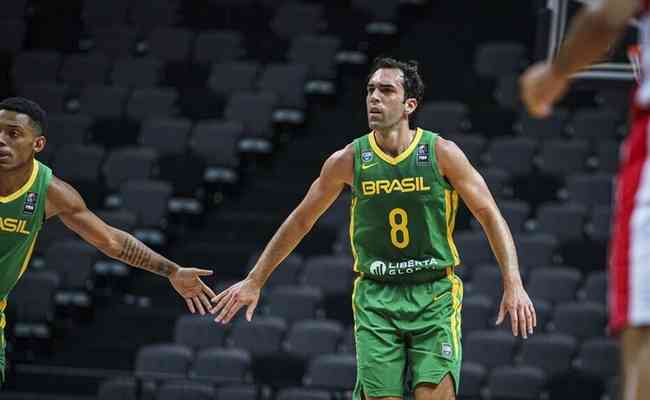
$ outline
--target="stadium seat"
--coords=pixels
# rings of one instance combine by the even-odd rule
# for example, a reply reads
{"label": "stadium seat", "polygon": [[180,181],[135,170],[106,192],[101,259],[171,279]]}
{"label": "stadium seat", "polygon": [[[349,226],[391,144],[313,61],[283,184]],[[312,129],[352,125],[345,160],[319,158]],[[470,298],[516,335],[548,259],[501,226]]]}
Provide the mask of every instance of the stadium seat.
{"label": "stadium seat", "polygon": [[331,396],[329,392],[324,390],[312,389],[301,387],[294,387],[292,388],[287,388],[280,390],[276,396],[276,400],[331,400]]}
{"label": "stadium seat", "polygon": [[168,203],[172,193],[172,189],[168,182],[152,180],[128,180],[120,186],[119,192],[122,202],[122,207],[135,213],[138,218],[138,226],[142,228],[156,228],[163,227],[168,209]]}
{"label": "stadium seat", "polygon": [[125,23],[128,9],[131,3],[127,0],[122,0],[116,1],[110,5],[100,0],[88,0],[83,3],[81,15],[84,25],[87,29],[91,29],[99,27],[121,25]]}
{"label": "stadium seat", "polygon": [[160,156],[173,155],[180,155],[186,152],[188,145],[190,132],[192,124],[191,120],[180,118],[170,118],[163,117],[149,119],[143,122],[140,133],[140,143],[144,146],[155,150]]}
{"label": "stadium seat", "polygon": [[256,386],[252,385],[234,385],[232,386],[227,386],[221,387],[216,390],[216,399],[241,400],[258,400],[258,390]]}
{"label": "stadium seat", "polygon": [[110,81],[115,85],[132,88],[148,88],[155,87],[161,80],[163,68],[163,63],[158,59],[151,57],[144,57],[140,58],[121,58],[115,61],[110,74]]}
{"label": "stadium seat", "polygon": [[501,366],[490,372],[487,385],[492,399],[507,400],[535,400],[539,399],[543,391],[546,380],[545,374],[542,370],[532,367],[525,367]]}
{"label": "stadium seat", "polygon": [[260,65],[256,62],[252,61],[236,61],[232,62],[214,63],[211,68],[208,80],[208,86],[218,94],[224,98],[236,92],[243,91],[251,91],[255,88],[256,79],[260,69]]}
{"label": "stadium seat", "polygon": [[540,172],[555,177],[562,178],[567,175],[579,172],[585,170],[590,150],[588,142],[581,140],[571,140],[556,139],[544,141],[542,144],[539,155],[536,160]]}
{"label": "stadium seat", "polygon": [[587,208],[580,204],[545,203],[538,208],[537,215],[537,231],[553,235],[561,241],[579,240],[583,237],[585,221],[587,214]]}
{"label": "stadium seat", "polygon": [[114,378],[105,381],[100,384],[97,395],[97,400],[137,400],[137,383],[132,378]]}
{"label": "stadium seat", "polygon": [[91,116],[83,115],[53,114],[48,117],[47,141],[47,146],[52,146],[59,149],[62,145],[79,145],[85,143],[94,120]]}
{"label": "stadium seat", "polygon": [[193,57],[197,62],[212,63],[220,63],[233,61],[241,58],[247,53],[243,47],[243,38],[241,33],[234,31],[204,31],[198,34],[194,46]]}
{"label": "stadium seat", "polygon": [[53,50],[33,50],[21,52],[15,56],[11,72],[11,76],[13,81],[14,87],[19,88],[27,84],[42,83],[52,83],[56,81],[58,75],[58,71],[62,61],[62,54]]}
{"label": "stadium seat", "polygon": [[337,37],[326,35],[306,35],[293,38],[288,53],[288,59],[293,63],[298,64],[307,65],[309,70],[308,79],[321,79],[326,80],[335,78],[336,74],[336,62],[335,58],[340,46],[340,41]]}
{"label": "stadium seat", "polygon": [[554,311],[553,322],[554,331],[572,335],[582,340],[604,335],[605,329],[606,313],[602,306],[594,303],[576,302],[559,304]]}
{"label": "stadium seat", "polygon": [[596,158],[598,171],[606,173],[613,174],[618,171],[620,158],[620,142],[617,140],[598,139],[596,146]]}
{"label": "stadium seat", "polygon": [[189,373],[190,379],[204,381],[219,385],[228,384],[244,383],[250,380],[251,368],[252,362],[250,354],[242,349],[211,348],[207,348],[198,352]]}
{"label": "stadium seat", "polygon": [[241,139],[244,129],[242,123],[235,121],[201,121],[194,126],[190,142],[190,147],[193,153],[197,155],[206,165],[235,168],[239,166],[239,157],[237,149],[237,143]]}
{"label": "stadium seat", "polygon": [[601,205],[608,205],[612,203],[613,177],[607,174],[597,174],[593,175],[583,174],[577,174],[567,177],[567,188],[569,200],[591,207]]}
{"label": "stadium seat", "polygon": [[190,381],[177,381],[173,382],[166,382],[159,387],[157,393],[156,400],[184,400],[188,399],[197,400],[213,400],[215,397],[215,391],[213,387],[199,383]]}
{"label": "stadium seat", "polygon": [[590,239],[598,241],[606,241],[609,239],[610,235],[612,220],[612,205],[604,205],[602,206],[597,206],[593,207],[589,221],[585,228],[586,232]]}
{"label": "stadium seat", "polygon": [[582,279],[581,273],[577,270],[573,268],[559,267],[549,267],[534,269],[531,273],[528,279],[528,292],[531,298],[545,300],[554,303],[558,303],[571,301],[575,299],[577,291]]}
{"label": "stadium seat", "polygon": [[493,300],[487,297],[480,295],[465,298],[463,301],[462,317],[462,328],[463,336],[467,336],[470,332],[488,329],[488,324],[491,322],[490,319],[496,311],[492,305]]}
{"label": "stadium seat", "polygon": [[287,39],[303,34],[311,34],[318,33],[324,25],[322,20],[323,8],[322,4],[298,3],[288,2],[277,8],[274,16],[270,23],[271,30],[280,38]]}
{"label": "stadium seat", "polygon": [[95,118],[112,119],[119,119],[123,116],[128,93],[127,88],[118,86],[96,85],[89,85],[82,88],[78,99],[80,111]]}
{"label": "stadium seat", "polygon": [[306,105],[304,90],[308,74],[308,69],[306,65],[296,64],[269,64],[262,72],[257,84],[261,90],[275,93],[277,100],[276,106],[280,108],[285,108],[303,110]]}
{"label": "stadium seat", "polygon": [[214,323],[214,317],[210,316],[193,315],[181,315],[176,321],[174,329],[174,342],[178,344],[184,345],[196,350],[212,347],[218,347],[222,345],[224,341],[226,333],[225,329]]}
{"label": "stadium seat", "polygon": [[63,61],[61,68],[60,77],[63,82],[74,85],[102,84],[106,82],[110,65],[108,57],[99,53],[93,54],[73,54],[66,57]]}
{"label": "stadium seat", "polygon": [[305,385],[309,387],[337,391],[352,390],[355,384],[357,372],[356,359],[354,355],[334,354],[325,354],[312,359],[309,363],[304,379]]}
{"label": "stadium seat", "polygon": [[193,353],[191,349],[183,345],[171,344],[155,344],[141,347],[137,352],[135,362],[134,373],[136,378],[148,381],[161,381],[173,379],[185,379],[193,358]]}
{"label": "stadium seat", "polygon": [[273,134],[272,118],[272,114],[277,102],[276,95],[268,92],[251,93],[249,92],[239,92],[232,95],[229,99],[226,106],[224,114],[227,120],[240,121],[244,126],[244,135],[248,137],[262,137],[271,138]]}
{"label": "stadium seat", "polygon": [[442,134],[443,137],[454,142],[465,154],[469,161],[473,164],[479,164],[481,161],[481,156],[486,144],[486,140],[485,137],[477,133],[456,133],[450,132],[448,133]]}
{"label": "stadium seat", "polygon": [[619,120],[617,113],[610,111],[599,109],[580,109],[575,112],[568,123],[568,130],[571,135],[576,138],[583,138],[589,140],[601,140],[616,137]]}
{"label": "stadium seat", "polygon": [[[304,284],[322,289],[325,296],[334,296],[347,295],[351,292],[353,277],[352,264],[352,260],[346,257],[330,256],[317,256],[306,260],[301,280]],[[335,275],[338,279],[330,279]]]}
{"label": "stadium seat", "polygon": [[481,45],[477,48],[475,56],[475,71],[480,77],[489,78],[494,78],[505,75],[519,72],[525,64],[526,50],[524,46],[518,43],[512,42],[489,42]]}
{"label": "stadium seat", "polygon": [[251,322],[240,319],[235,321],[229,336],[228,341],[232,347],[240,348],[249,351],[254,358],[259,357],[266,357],[276,355],[280,352],[281,344],[287,329],[285,321],[276,317],[266,317],[257,315]]}
{"label": "stadium seat", "polygon": [[[296,253],[292,253],[286,258],[282,262],[274,271],[264,286],[271,288],[278,286],[288,286],[297,284],[298,277],[303,267],[304,261],[302,256]],[[262,253],[258,251],[251,255],[248,263],[249,269],[252,269]]]}
{"label": "stadium seat", "polygon": [[65,109],[65,102],[67,98],[69,90],[67,86],[53,83],[37,83],[31,84],[29,83],[17,89],[18,94],[38,103],[47,113],[63,113]]}
{"label": "stadium seat", "polygon": [[565,125],[569,114],[565,111],[560,109],[561,110],[555,110],[550,116],[543,118],[536,118],[530,115],[526,112],[523,113],[517,122],[515,128],[522,136],[534,139],[551,140],[562,137],[565,131]]}
{"label": "stadium seat", "polygon": [[483,232],[469,231],[462,231],[456,233],[454,236],[454,242],[456,245],[460,258],[464,265],[473,266],[483,263],[489,263],[494,261],[494,257],[492,254],[488,243]]}
{"label": "stadium seat", "polygon": [[148,3],[134,2],[129,13],[128,18],[132,25],[136,27],[141,32],[146,33],[158,27],[166,27],[174,25],[180,18],[180,4],[182,3],[177,0],[161,0],[154,3]]}
{"label": "stadium seat", "polygon": [[613,376],[619,375],[620,371],[619,365],[620,353],[618,342],[612,338],[604,337],[602,338],[592,338],[582,343],[576,360],[577,370],[589,376],[595,377],[604,380]]}
{"label": "stadium seat", "polygon": [[506,366],[512,364],[515,352],[516,340],[510,333],[497,330],[491,331],[486,330],[482,331],[476,331],[469,333],[465,340],[463,351],[466,361],[478,363],[490,369],[499,366]]}
{"label": "stadium seat", "polygon": [[[48,270],[55,271],[60,279],[60,289],[70,291],[79,291],[84,292],[90,288],[90,284],[93,272],[93,266],[99,257],[99,252],[96,248],[85,242],[78,239],[74,239],[59,242],[52,244],[47,250],[45,257],[46,263]],[[87,297],[85,300],[90,301]]]}
{"label": "stadium seat", "polygon": [[100,173],[100,168],[104,155],[104,150],[97,146],[77,144],[70,144],[59,149],[52,164],[55,169],[57,176],[65,180],[75,182],[83,181],[90,182],[95,182],[99,179]]}
{"label": "stadium seat", "polygon": [[546,234],[531,234],[527,235],[522,235],[515,237],[515,241],[520,264],[529,267],[533,267],[551,264],[557,247],[557,239],[553,236]]}
{"label": "stadium seat", "polygon": [[188,59],[190,52],[193,39],[193,33],[187,29],[168,27],[160,27],[154,29],[151,33],[148,42],[150,54],[164,61],[183,61]]}
{"label": "stadium seat", "polygon": [[485,155],[486,161],[489,165],[495,167],[508,171],[511,175],[516,177],[528,175],[532,170],[533,165],[532,161],[537,149],[537,145],[535,141],[530,139],[521,137],[507,138],[494,138],[489,144]]}
{"label": "stadium seat", "polygon": [[465,104],[459,102],[441,101],[436,102],[427,102],[422,105],[417,117],[417,125],[424,129],[430,130],[443,136],[467,130],[471,126],[468,118],[469,110]]}
{"label": "stadium seat", "polygon": [[0,43],[0,53],[4,53],[15,54],[23,47],[23,43],[26,37],[27,27],[24,21],[20,19],[6,19],[4,20],[0,20],[0,35],[5,38],[7,38]]}
{"label": "stadium seat", "polygon": [[323,297],[322,291],[317,288],[305,286],[276,286],[270,292],[266,301],[265,311],[272,316],[283,318],[290,324],[297,321],[314,318],[316,317],[317,312],[322,305]]}
{"label": "stadium seat", "polygon": [[284,345],[284,349],[288,354],[301,360],[307,360],[322,354],[336,353],[338,343],[343,333],[343,328],[340,322],[329,320],[303,320],[293,324],[287,335]]}
{"label": "stadium seat", "polygon": [[502,284],[501,273],[497,264],[477,264],[469,267],[473,269],[472,273],[471,286],[468,285],[468,294],[479,294],[487,297],[494,303],[500,298],[502,290]]}
{"label": "stadium seat", "polygon": [[152,149],[141,147],[130,147],[115,150],[109,153],[102,168],[106,181],[107,188],[110,190],[117,190],[125,182],[129,180],[139,180],[146,179],[152,176],[153,170],[156,165],[157,157],[157,153]]}
{"label": "stadium seat", "polygon": [[586,301],[597,303],[605,306],[607,303],[608,292],[607,294],[608,283],[607,274],[605,271],[594,271],[587,277],[584,289],[584,297]]}
{"label": "stadium seat", "polygon": [[459,399],[464,400],[471,400],[480,399],[482,389],[487,373],[486,369],[482,365],[472,362],[463,362],[461,369],[461,378],[460,389],[458,395]]}
{"label": "stadium seat", "polygon": [[178,96],[177,90],[169,88],[153,88],[149,89],[138,89],[133,92],[127,103],[126,112],[127,116],[137,121],[144,120],[148,118],[157,117],[173,116],[177,114],[176,103]]}
{"label": "stadium seat", "polygon": [[[549,378],[560,376],[570,370],[572,366],[572,360],[575,354],[577,347],[576,339],[571,336],[560,334],[555,334],[535,333],[521,346],[521,352],[520,363],[524,365],[533,366],[544,370]],[[538,323],[538,330],[541,328]]]}
{"label": "stadium seat", "polygon": [[115,25],[111,26],[101,27],[94,29],[90,38],[93,51],[101,53],[112,58],[117,57],[126,57],[133,54],[135,49],[136,35],[136,31],[126,26]]}

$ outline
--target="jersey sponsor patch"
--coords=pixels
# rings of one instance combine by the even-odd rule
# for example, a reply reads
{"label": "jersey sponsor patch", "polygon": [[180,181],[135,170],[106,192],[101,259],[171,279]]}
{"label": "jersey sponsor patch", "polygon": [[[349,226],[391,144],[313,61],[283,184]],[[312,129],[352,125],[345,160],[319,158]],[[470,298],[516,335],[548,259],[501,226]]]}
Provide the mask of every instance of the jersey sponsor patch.
{"label": "jersey sponsor patch", "polygon": [[372,275],[379,276],[389,276],[406,275],[414,273],[426,268],[431,268],[437,266],[437,261],[434,257],[429,259],[419,260],[410,259],[410,260],[398,262],[386,262],[379,260],[373,261],[370,265],[369,270]]}
{"label": "jersey sponsor patch", "polygon": [[420,144],[417,146],[416,155],[417,156],[416,160],[416,164],[418,165],[427,166],[431,165],[430,153],[429,149],[429,145],[425,143],[426,144]]}
{"label": "jersey sponsor patch", "polygon": [[38,193],[34,192],[28,192],[25,198],[25,200],[23,208],[23,214],[25,214],[32,215],[36,209],[38,197]]}
{"label": "jersey sponsor patch", "polygon": [[361,153],[361,158],[363,162],[368,162],[372,161],[374,156],[373,155],[372,151],[368,150],[366,150]]}

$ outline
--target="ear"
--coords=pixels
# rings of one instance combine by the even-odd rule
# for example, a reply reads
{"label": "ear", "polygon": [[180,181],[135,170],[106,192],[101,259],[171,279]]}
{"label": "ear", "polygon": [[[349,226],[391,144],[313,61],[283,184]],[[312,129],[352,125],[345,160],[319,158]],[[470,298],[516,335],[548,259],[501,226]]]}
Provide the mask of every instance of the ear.
{"label": "ear", "polygon": [[39,136],[34,139],[34,149],[36,153],[40,153],[44,148],[46,144],[46,140],[45,136]]}
{"label": "ear", "polygon": [[407,115],[411,115],[416,109],[418,105],[417,99],[413,98],[407,98],[405,102],[405,111]]}

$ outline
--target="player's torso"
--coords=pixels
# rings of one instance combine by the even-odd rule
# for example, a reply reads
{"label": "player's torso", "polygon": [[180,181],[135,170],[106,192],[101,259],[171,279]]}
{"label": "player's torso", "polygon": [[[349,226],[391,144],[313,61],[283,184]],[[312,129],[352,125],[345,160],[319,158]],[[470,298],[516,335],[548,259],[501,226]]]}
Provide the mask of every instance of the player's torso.
{"label": "player's torso", "polygon": [[51,170],[46,166],[35,161],[34,168],[29,180],[17,191],[8,196],[0,197],[0,299],[4,299],[13,287],[28,264],[37,235],[42,226],[45,213],[45,201],[49,182],[51,178]]}
{"label": "player's torso", "polygon": [[414,140],[407,150],[397,157],[391,157],[380,150],[371,134],[355,140],[355,169],[351,218],[351,239],[355,261],[355,270],[377,280],[405,282],[427,279],[427,273],[458,264],[459,260],[452,238],[453,228],[458,201],[457,194],[440,174],[435,156],[436,135],[418,128]]}

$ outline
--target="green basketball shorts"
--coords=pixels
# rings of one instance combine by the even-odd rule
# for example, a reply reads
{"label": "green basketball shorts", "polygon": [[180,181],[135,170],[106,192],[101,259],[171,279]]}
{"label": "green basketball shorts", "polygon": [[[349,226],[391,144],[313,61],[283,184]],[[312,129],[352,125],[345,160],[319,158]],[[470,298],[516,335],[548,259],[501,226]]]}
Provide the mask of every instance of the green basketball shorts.
{"label": "green basketball shorts", "polygon": [[403,397],[404,383],[407,359],[413,376],[413,388],[420,383],[439,384],[446,374],[450,374],[454,381],[455,388],[458,393],[462,355],[461,342],[461,309],[463,294],[462,282],[453,272],[452,267],[439,272],[439,278],[431,282],[414,284],[390,284],[377,282],[365,277],[359,277],[355,280],[352,301],[354,314],[357,361],[357,379],[353,399],[360,400],[366,397]]}

